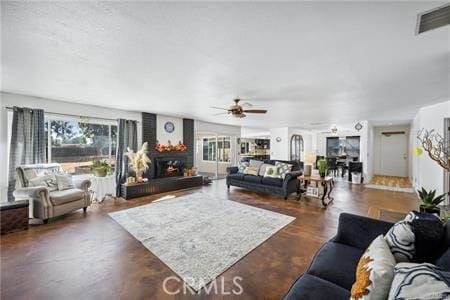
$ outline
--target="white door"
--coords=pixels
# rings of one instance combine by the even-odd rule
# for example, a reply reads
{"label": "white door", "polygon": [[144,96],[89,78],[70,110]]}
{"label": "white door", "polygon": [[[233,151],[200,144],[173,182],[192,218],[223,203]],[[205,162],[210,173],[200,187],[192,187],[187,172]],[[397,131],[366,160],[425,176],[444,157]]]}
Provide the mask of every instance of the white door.
{"label": "white door", "polygon": [[399,134],[382,134],[381,139],[381,171],[379,175],[393,176],[406,177],[408,176],[408,145],[407,136],[404,132],[403,134],[397,133]]}

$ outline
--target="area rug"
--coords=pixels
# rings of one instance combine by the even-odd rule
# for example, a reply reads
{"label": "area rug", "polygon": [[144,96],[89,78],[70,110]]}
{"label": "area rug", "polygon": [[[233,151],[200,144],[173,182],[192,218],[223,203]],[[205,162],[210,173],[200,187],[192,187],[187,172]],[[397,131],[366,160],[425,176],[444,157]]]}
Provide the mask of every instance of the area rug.
{"label": "area rug", "polygon": [[367,188],[385,190],[397,192],[402,192],[413,193],[414,191],[414,189],[413,188],[403,187],[399,187],[383,185],[373,184],[365,184],[364,186]]}
{"label": "area rug", "polygon": [[196,291],[201,289],[259,245],[296,218],[289,216],[223,199],[218,199],[202,192],[177,198],[164,200],[141,206],[108,214],[129,232]]}

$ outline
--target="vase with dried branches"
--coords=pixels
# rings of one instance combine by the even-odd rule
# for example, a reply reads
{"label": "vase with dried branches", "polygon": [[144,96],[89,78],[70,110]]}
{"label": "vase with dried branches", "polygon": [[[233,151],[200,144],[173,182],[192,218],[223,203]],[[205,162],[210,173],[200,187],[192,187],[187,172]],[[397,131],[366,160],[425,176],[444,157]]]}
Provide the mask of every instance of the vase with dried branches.
{"label": "vase with dried branches", "polygon": [[447,140],[434,130],[429,131],[425,129],[421,129],[418,133],[417,138],[421,144],[422,148],[428,153],[429,157],[440,165],[446,172],[450,172],[450,141]]}
{"label": "vase with dried branches", "polygon": [[[443,168],[444,172],[450,172],[450,141],[441,136],[439,133],[434,130],[427,130],[423,128],[417,133],[417,138],[421,145],[422,146],[417,148],[413,151],[418,155],[421,155],[423,149],[427,153],[430,158]],[[445,191],[447,192],[435,198],[440,201],[432,201],[431,209],[438,209],[438,205],[445,200],[445,194],[450,195],[449,191]],[[424,204],[420,207],[428,205],[428,209],[430,205],[422,195],[432,194],[432,198],[434,198],[435,191],[428,192],[422,188],[422,191],[419,191],[419,194]]]}
{"label": "vase with dried branches", "polygon": [[125,154],[129,159],[130,160],[129,164],[131,168],[135,171],[136,175],[137,182],[143,182],[142,174],[149,168],[149,164],[151,164],[151,161],[147,154],[148,153],[147,148],[147,142],[146,142],[142,145],[141,149],[136,152],[135,152],[127,146],[127,151]]}

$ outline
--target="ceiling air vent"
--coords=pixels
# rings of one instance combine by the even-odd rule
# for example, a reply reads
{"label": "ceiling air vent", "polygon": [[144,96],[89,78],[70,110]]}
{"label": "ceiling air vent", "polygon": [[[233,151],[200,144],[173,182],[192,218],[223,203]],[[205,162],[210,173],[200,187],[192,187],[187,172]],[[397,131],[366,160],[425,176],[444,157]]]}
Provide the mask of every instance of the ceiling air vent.
{"label": "ceiling air vent", "polygon": [[444,4],[446,5],[431,10],[418,15],[417,30],[417,34],[418,34],[444,26],[449,25],[450,23],[450,4]]}

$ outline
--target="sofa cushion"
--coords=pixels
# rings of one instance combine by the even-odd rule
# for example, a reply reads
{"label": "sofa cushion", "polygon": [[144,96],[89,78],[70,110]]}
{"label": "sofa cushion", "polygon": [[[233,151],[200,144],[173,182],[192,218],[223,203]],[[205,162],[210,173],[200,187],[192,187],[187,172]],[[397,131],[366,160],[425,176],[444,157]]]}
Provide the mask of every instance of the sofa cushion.
{"label": "sofa cushion", "polygon": [[330,282],[314,276],[309,274],[304,274],[296,281],[289,291],[285,298],[287,300],[301,300],[303,299],[308,300],[312,299],[317,300],[327,300],[331,299],[335,300],[344,299],[348,300],[350,297],[350,293],[349,291]]}
{"label": "sofa cushion", "polygon": [[323,246],[316,255],[308,271],[309,274],[314,275],[338,285],[343,288],[350,290],[355,280],[355,273],[358,262],[364,251],[360,249],[350,246],[334,242],[329,242]]}
{"label": "sofa cushion", "polygon": [[263,177],[262,180],[262,184],[269,185],[271,186],[282,187],[283,183],[283,179],[279,178],[267,177]]}
{"label": "sofa cushion", "polygon": [[262,177],[261,176],[251,175],[244,175],[244,181],[253,183],[257,183],[260,184],[262,179]]}
{"label": "sofa cushion", "polygon": [[450,248],[448,248],[447,251],[442,254],[435,262],[436,266],[446,271],[450,271]]}
{"label": "sofa cushion", "polygon": [[393,225],[390,230],[386,233],[385,238],[397,262],[407,262],[411,261],[414,255],[415,251],[415,236],[412,227],[412,222],[416,216],[411,211],[405,218],[405,219],[398,222]]}
{"label": "sofa cushion", "polygon": [[449,299],[450,295],[450,288],[449,284],[450,276],[450,272],[444,272],[438,268],[431,264],[425,263],[421,264],[411,263],[400,263],[395,266],[395,275],[390,290],[388,299]]}
{"label": "sofa cushion", "polygon": [[84,191],[80,189],[74,188],[75,189],[71,189],[60,191],[54,191],[49,193],[50,200],[53,204],[54,205],[60,205],[68,203],[74,201],[79,200],[84,198]]}
{"label": "sofa cushion", "polygon": [[234,174],[229,174],[228,177],[229,179],[238,180],[242,181],[244,177],[244,174],[242,173],[232,173]]}
{"label": "sofa cushion", "polygon": [[434,218],[432,219],[423,219],[419,218],[412,221],[412,227],[415,237],[415,253],[413,259],[413,261],[418,263],[435,261],[437,257],[441,254],[442,246],[445,242],[444,241],[444,234],[445,236],[444,227],[439,218]]}
{"label": "sofa cushion", "polygon": [[259,170],[262,165],[263,165],[263,161],[255,160],[251,159],[249,162],[249,167],[255,168]]}
{"label": "sofa cushion", "polygon": [[380,235],[375,239],[364,253],[360,259],[356,271],[356,280],[351,289],[351,300],[387,299],[394,274],[395,259],[382,235]]}
{"label": "sofa cushion", "polygon": [[244,170],[244,174],[245,174],[251,175],[258,176],[259,169],[257,168],[252,167],[248,167]]}
{"label": "sofa cushion", "polygon": [[266,171],[266,168],[269,167],[276,167],[273,165],[263,163],[260,167],[259,170],[258,175],[260,176],[264,176]]}

